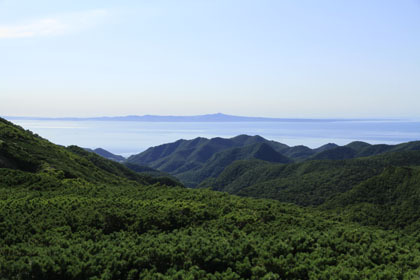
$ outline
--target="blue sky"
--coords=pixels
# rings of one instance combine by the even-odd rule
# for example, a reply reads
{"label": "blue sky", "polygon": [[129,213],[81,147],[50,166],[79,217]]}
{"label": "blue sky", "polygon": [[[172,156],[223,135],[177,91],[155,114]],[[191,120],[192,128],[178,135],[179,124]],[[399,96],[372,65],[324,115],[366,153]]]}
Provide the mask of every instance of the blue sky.
{"label": "blue sky", "polygon": [[85,116],[145,114],[174,115],[191,115],[220,112],[237,115],[287,117],[420,117],[420,0],[356,0],[352,1],[322,0],[281,1],[277,0],[137,1],[36,1],[0,0],[0,115],[19,116]]}

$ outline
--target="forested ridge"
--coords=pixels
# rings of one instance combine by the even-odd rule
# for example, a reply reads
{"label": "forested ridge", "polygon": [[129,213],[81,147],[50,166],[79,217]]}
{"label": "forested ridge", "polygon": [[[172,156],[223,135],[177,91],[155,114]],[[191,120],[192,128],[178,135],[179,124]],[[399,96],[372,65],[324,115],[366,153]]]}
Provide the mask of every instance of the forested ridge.
{"label": "forested ridge", "polygon": [[[330,143],[314,149],[301,145],[291,147],[282,143],[265,139],[259,136],[240,135],[232,138],[197,138],[190,140],[179,140],[175,142],[152,147],[141,153],[129,157],[126,162],[132,164],[144,165],[173,175],[189,187],[197,187],[201,185],[207,180],[215,180],[226,168],[240,160],[259,160],[267,162],[288,164],[322,160],[348,160],[376,156],[405,151],[420,151],[420,141],[416,141],[394,145],[377,144],[373,145],[360,141],[356,141],[343,146]],[[341,163],[336,161],[332,165]]]}
{"label": "forested ridge", "polygon": [[[2,119],[0,125],[0,279],[418,279],[420,275],[420,233],[417,213],[419,186],[418,152],[412,151],[396,151],[370,158],[343,160],[314,160],[292,163],[243,158],[222,171],[215,181],[226,175],[226,184],[239,192],[246,190],[231,184],[248,172],[257,172],[260,177],[278,179],[277,174],[288,174],[291,182],[302,177],[296,186],[317,179],[310,187],[320,200],[301,198],[308,206],[304,207],[267,198],[261,199],[241,197],[208,189],[187,189],[175,180],[165,177],[156,178],[132,171],[123,165],[105,159],[75,146],[63,147],[55,145]],[[327,195],[343,178],[348,178],[333,196]],[[339,168],[332,169],[333,164],[346,166],[348,174]],[[376,205],[382,205],[371,215],[367,210],[375,209]],[[334,182],[319,190],[331,178]],[[384,213],[395,213],[387,217],[382,217]],[[255,178],[249,174],[249,180]],[[208,186],[217,188],[217,184]]]}

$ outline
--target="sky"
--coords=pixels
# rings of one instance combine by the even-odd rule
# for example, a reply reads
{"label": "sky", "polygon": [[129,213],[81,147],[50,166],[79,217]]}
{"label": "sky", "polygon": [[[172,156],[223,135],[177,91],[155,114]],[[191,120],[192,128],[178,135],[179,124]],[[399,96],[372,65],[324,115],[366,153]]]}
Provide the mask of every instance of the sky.
{"label": "sky", "polygon": [[420,0],[356,0],[348,1],[326,0],[219,0],[163,1],[159,0],[117,1],[95,1],[0,0],[0,116],[87,117],[92,116],[143,115],[195,115],[221,112],[232,115],[304,118],[359,118],[372,117],[379,118],[420,117]]}

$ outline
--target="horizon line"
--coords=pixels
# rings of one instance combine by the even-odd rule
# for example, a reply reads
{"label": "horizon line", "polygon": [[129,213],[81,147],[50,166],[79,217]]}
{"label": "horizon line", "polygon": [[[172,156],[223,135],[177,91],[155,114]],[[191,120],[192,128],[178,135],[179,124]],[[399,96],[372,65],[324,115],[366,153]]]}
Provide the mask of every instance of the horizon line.
{"label": "horizon line", "polygon": [[[233,118],[246,120],[247,119],[251,119],[263,121],[264,120],[275,120],[279,121],[284,120],[324,120],[349,121],[353,120],[364,121],[374,121],[385,120],[394,121],[416,119],[420,119],[417,117],[350,117],[276,117],[254,116],[233,115],[221,113],[213,113],[197,115],[155,115],[151,114],[137,115],[129,114],[131,115],[103,115],[84,117],[65,116],[65,117],[36,116],[0,116],[1,117],[6,119],[47,120],[72,120],[76,121],[91,120],[101,120],[103,121],[115,119],[119,119],[120,121],[127,120],[131,118],[143,119],[152,118],[177,118],[181,119],[188,118],[201,118],[205,117],[210,118]],[[223,121],[223,119],[219,119],[219,121]],[[154,120],[146,120],[150,122]]]}

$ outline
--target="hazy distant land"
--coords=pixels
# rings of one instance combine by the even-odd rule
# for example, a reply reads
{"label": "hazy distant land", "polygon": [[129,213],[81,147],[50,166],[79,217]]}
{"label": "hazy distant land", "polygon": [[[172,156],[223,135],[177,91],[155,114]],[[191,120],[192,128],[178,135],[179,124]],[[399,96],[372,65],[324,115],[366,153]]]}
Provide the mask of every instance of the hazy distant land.
{"label": "hazy distant land", "polygon": [[126,121],[149,122],[320,122],[343,121],[361,121],[384,120],[390,120],[388,119],[373,119],[371,118],[367,119],[345,118],[276,118],[260,117],[238,116],[219,113],[211,114],[188,116],[172,116],[150,115],[143,115],[113,116],[91,117],[39,117],[17,116],[4,116],[4,118],[11,120],[46,120],[69,121]]}

